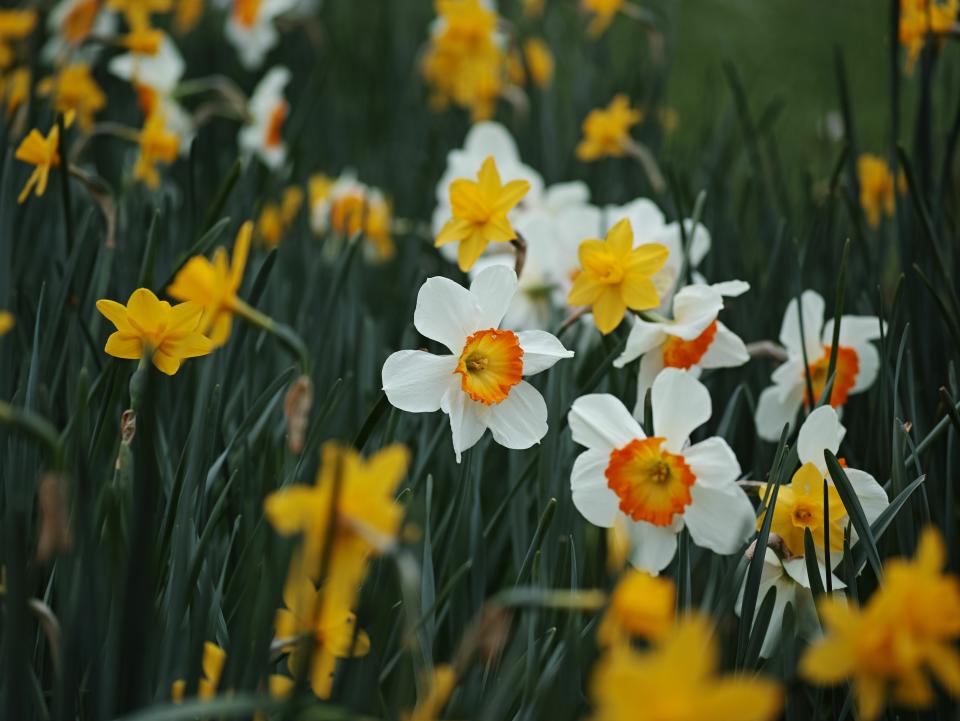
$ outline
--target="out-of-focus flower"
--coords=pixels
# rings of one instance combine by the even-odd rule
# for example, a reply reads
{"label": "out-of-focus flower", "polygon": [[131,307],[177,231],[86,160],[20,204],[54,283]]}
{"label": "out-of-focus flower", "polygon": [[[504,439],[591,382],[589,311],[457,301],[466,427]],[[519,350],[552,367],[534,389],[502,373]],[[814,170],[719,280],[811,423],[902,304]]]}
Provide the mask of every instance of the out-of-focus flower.
{"label": "out-of-focus flower", "polygon": [[278,66],[271,69],[258,84],[248,104],[249,121],[240,129],[238,144],[245,153],[256,155],[272,170],[279,168],[286,160],[286,145],[283,140],[282,133],[289,111],[289,105],[284,96],[284,90],[292,76],[287,68]]}
{"label": "out-of-focus flower", "polygon": [[684,287],[673,298],[673,320],[661,321],[649,321],[639,316],[633,317],[633,324],[623,352],[614,362],[614,366],[619,368],[640,357],[635,417],[642,418],[644,398],[655,378],[664,367],[681,368],[699,376],[700,369],[737,367],[749,361],[749,355],[742,340],[717,319],[724,306],[724,297],[738,297],[750,288],[744,281],[730,281],[712,285],[692,285]]}
{"label": "out-of-focus flower", "polygon": [[349,239],[361,232],[372,259],[379,261],[389,260],[395,255],[396,249],[391,228],[393,214],[391,204],[379,189],[371,187],[359,181],[353,172],[347,170],[335,181],[321,174],[311,177],[309,186],[311,227],[316,234],[331,232],[341,239]]}
{"label": "out-of-focus flower", "polygon": [[654,381],[651,391],[654,437],[648,437],[620,401],[610,394],[590,394],[575,400],[568,417],[574,441],[588,449],[577,457],[570,475],[573,503],[589,522],[607,529],[624,515],[634,548],[630,561],[637,568],[656,574],[670,563],[677,546],[676,534],[686,525],[695,544],[722,554],[735,553],[753,532],[755,521],[753,506],[736,482],[741,470],[735,454],[725,441],[717,436],[688,446],[691,433],[711,417],[711,398],[705,387],[687,372],[666,367]]}
{"label": "out-of-focus flower", "polygon": [[534,19],[543,15],[544,10],[545,0],[522,0],[522,4],[524,13],[527,18]]}
{"label": "out-of-focus flower", "polygon": [[907,54],[906,73],[912,73],[918,58],[928,38],[932,36],[939,42],[950,29],[956,24],[960,0],[900,0],[900,9],[898,35],[900,45],[905,48]]}
{"label": "out-of-focus flower", "polygon": [[928,528],[921,534],[914,560],[896,559],[886,563],[884,582],[862,609],[826,597],[820,602],[819,611],[826,628],[826,636],[808,649],[799,664],[800,676],[817,685],[832,685],[850,679],[861,720],[872,721],[879,717],[889,699],[901,706],[917,709],[932,707],[936,697],[929,676],[933,676],[953,698],[960,696],[960,654],[955,646],[960,634],[960,578],[943,573],[946,557],[943,541],[936,529]]}
{"label": "out-of-focus flower", "polygon": [[105,10],[103,0],[61,0],[52,9],[47,19],[49,38],[41,53],[45,60],[52,63],[77,53],[87,60],[93,59],[99,49],[95,43],[84,44],[87,39],[93,36],[105,38],[116,34],[116,15]]}
{"label": "out-of-focus flower", "polygon": [[625,0],[581,0],[581,7],[593,16],[588,26],[587,30],[590,35],[594,37],[598,37],[603,34],[612,22],[617,13],[625,6]]}
{"label": "out-of-focus flower", "polygon": [[89,65],[83,61],[62,67],[56,74],[41,81],[36,89],[41,96],[50,97],[56,110],[62,113],[75,112],[79,126],[86,131],[93,127],[95,115],[106,106],[106,96],[94,79]]}
{"label": "out-of-focus flower", "polygon": [[298,0],[231,0],[231,6],[227,21],[225,32],[227,39],[234,47],[242,64],[248,69],[252,70],[261,67],[267,55],[276,45],[279,39],[279,34],[275,26],[276,19],[296,6]]}
{"label": "out-of-focus flower", "polygon": [[173,306],[166,301],[159,300],[149,289],[141,288],[132,292],[126,306],[111,300],[97,300],[96,308],[116,327],[116,331],[108,338],[104,351],[109,355],[124,359],[141,359],[147,351],[151,351],[153,365],[166,375],[174,375],[185,359],[206,355],[213,350],[213,344],[198,330],[204,308],[195,303],[183,303]]}
{"label": "out-of-focus flower", "polygon": [[433,90],[432,103],[435,108],[443,109],[451,102],[469,110],[474,121],[487,120],[493,115],[497,99],[502,93],[508,60],[503,49],[504,40],[496,31],[498,16],[483,0],[434,0],[438,17],[432,28],[429,48],[422,62],[421,71]]}
{"label": "out-of-focus flower", "polygon": [[195,256],[189,259],[176,275],[173,282],[167,289],[167,293],[178,300],[191,301],[200,305],[204,312],[198,329],[208,336],[216,348],[224,345],[230,337],[234,313],[246,313],[248,308],[237,295],[243,276],[248,256],[253,226],[252,222],[246,222],[241,227],[236,237],[232,258],[232,262],[228,261],[226,248],[217,247],[212,262],[203,256]]}
{"label": "out-of-focus flower", "polygon": [[598,108],[590,111],[582,124],[583,138],[576,148],[576,157],[583,162],[595,161],[606,157],[620,157],[626,154],[631,144],[630,129],[642,120],[644,114],[639,110],[631,108],[629,98],[623,94],[617,94],[607,108]]}
{"label": "out-of-focus flower", "polygon": [[16,54],[12,44],[24,39],[32,33],[37,23],[37,12],[32,9],[11,9],[7,10],[0,10],[0,70],[4,69],[14,62]]}
{"label": "out-of-focus flower", "polygon": [[157,111],[148,116],[139,135],[139,154],[134,169],[134,177],[142,181],[151,189],[159,188],[160,178],[156,167],[157,163],[170,164],[176,160],[180,146],[180,140],[177,134],[168,130],[162,112]]}
{"label": "out-of-focus flower", "polygon": [[547,408],[541,393],[522,378],[548,369],[561,359],[574,356],[555,337],[543,331],[515,332],[498,328],[517,288],[517,279],[514,271],[503,266],[494,266],[477,275],[468,290],[445,277],[429,278],[419,291],[413,324],[421,334],[446,346],[453,354],[438,356],[421,350],[406,350],[393,353],[385,362],[382,372],[383,389],[392,405],[407,412],[434,412],[441,409],[449,415],[454,449],[459,463],[462,452],[475,445],[489,427],[496,442],[508,448],[523,449],[538,443],[547,432]]}
{"label": "out-of-focus flower", "polygon": [[[198,680],[197,697],[202,700],[210,700],[216,696],[226,658],[226,652],[219,646],[211,642],[205,642],[203,647],[202,664],[202,677]],[[171,695],[174,702],[179,704],[184,698],[186,687],[186,681],[181,678],[173,682]]]}
{"label": "out-of-focus flower", "polygon": [[718,675],[719,651],[705,619],[695,615],[682,620],[662,642],[645,652],[635,650],[627,644],[614,644],[595,666],[590,685],[590,694],[595,707],[589,721],[771,721],[777,717],[782,704],[782,692],[776,683],[755,677]]}
{"label": "out-of-focus flower", "polygon": [[[765,440],[777,441],[785,424],[792,425],[801,406],[810,407],[818,401],[826,386],[834,327],[832,318],[824,324],[825,302],[817,292],[808,290],[801,295],[799,313],[796,299],[791,300],[787,307],[779,338],[787,353],[787,360],[774,371],[771,377],[774,384],[763,391],[758,401],[755,420],[759,436]],[[879,369],[879,354],[871,342],[881,337],[881,321],[873,316],[842,316],[834,380],[830,397],[830,405],[837,409],[846,403],[849,395],[864,392],[874,383]],[[806,386],[809,373],[812,398]]]}
{"label": "out-of-focus flower", "polygon": [[204,0],[179,0],[176,7],[174,17],[174,27],[176,34],[181,35],[187,34],[194,29],[199,22],[203,14],[205,5]]}
{"label": "out-of-focus flower", "polygon": [[502,184],[494,159],[491,155],[485,160],[478,173],[476,182],[462,178],[453,181],[450,186],[450,202],[453,217],[446,223],[434,241],[438,247],[448,243],[458,242],[458,265],[464,273],[471,268],[490,242],[507,242],[516,238],[516,233],[507,218],[507,214],[529,190],[529,184],[521,179]]}
{"label": "out-of-focus flower", "polygon": [[0,336],[6,335],[15,325],[15,317],[8,311],[0,311]]}
{"label": "out-of-focus flower", "polygon": [[107,7],[111,10],[121,13],[131,30],[142,30],[151,26],[151,15],[166,13],[172,9],[173,0],[107,0]]}
{"label": "out-of-focus flower", "polygon": [[266,202],[262,207],[256,225],[256,233],[266,246],[272,248],[278,246],[283,237],[292,225],[303,202],[304,193],[298,185],[292,185],[285,189],[279,202]]}
{"label": "out-of-focus flower", "polygon": [[450,697],[457,683],[457,674],[452,666],[446,664],[436,665],[423,686],[426,690],[422,698],[418,699],[416,706],[410,713],[403,716],[404,721],[436,721]]}
{"label": "out-of-focus flower", "polygon": [[637,311],[655,308],[660,304],[660,299],[651,277],[663,267],[668,255],[667,247],[657,244],[648,244],[634,248],[633,232],[629,220],[622,220],[609,230],[605,240],[593,239],[584,240],[579,246],[579,257],[582,269],[575,279],[567,301],[573,306],[591,306],[597,328],[605,335],[618,327],[628,308]]}
{"label": "out-of-focus flower", "polygon": [[54,124],[46,137],[41,134],[37,129],[32,129],[17,148],[15,155],[16,159],[35,166],[33,171],[18,198],[18,204],[25,202],[31,191],[35,189],[36,196],[40,197],[45,193],[51,168],[59,166],[61,161],[58,148],[60,136],[58,124]]}
{"label": "out-of-focus flower", "polygon": [[623,575],[612,592],[608,607],[598,630],[598,641],[605,645],[624,642],[632,638],[641,638],[649,640],[658,640],[669,634],[674,622],[676,602],[676,590],[672,579],[652,576],[644,571],[629,569]]}
{"label": "out-of-focus flower", "polygon": [[142,29],[133,30],[118,41],[121,46],[134,53],[151,56],[156,55],[159,51],[161,44],[166,36],[162,31],[150,27]]}
{"label": "out-of-focus flower", "polygon": [[532,37],[526,40],[523,45],[524,55],[531,79],[540,88],[547,88],[552,81],[554,69],[554,57],[547,43],[542,38]]}
{"label": "out-of-focus flower", "polygon": [[5,107],[6,115],[8,118],[29,100],[32,80],[32,75],[29,67],[24,66],[13,69],[0,77],[0,96]]}
{"label": "out-of-focus flower", "polygon": [[889,166],[883,158],[866,152],[858,158],[857,165],[858,183],[860,187],[860,203],[869,224],[873,228],[879,227],[882,216],[892,217],[895,212],[895,194],[898,186],[902,190],[906,180],[902,175],[896,182]]}

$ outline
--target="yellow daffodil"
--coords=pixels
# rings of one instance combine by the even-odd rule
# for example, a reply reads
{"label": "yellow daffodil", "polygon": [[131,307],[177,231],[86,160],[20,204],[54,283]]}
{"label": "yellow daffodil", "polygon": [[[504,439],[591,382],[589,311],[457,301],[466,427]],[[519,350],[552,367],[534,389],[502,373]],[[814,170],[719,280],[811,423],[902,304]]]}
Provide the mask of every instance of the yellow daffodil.
{"label": "yellow daffodil", "polygon": [[202,17],[204,10],[204,0],[180,0],[177,4],[174,16],[174,27],[177,34],[182,35],[187,33],[194,29]]}
{"label": "yellow daffodil", "polygon": [[901,176],[896,183],[894,177],[887,162],[883,158],[866,152],[857,159],[857,173],[860,190],[860,202],[869,225],[875,228],[879,226],[883,216],[892,217],[895,212],[895,193],[899,184],[901,191],[906,180]]}
{"label": "yellow daffodil", "polygon": [[12,9],[8,10],[0,10],[0,70],[7,67],[15,61],[15,52],[10,44],[24,39],[34,30],[37,20],[37,12],[32,9]]}
{"label": "yellow daffodil", "polygon": [[917,709],[931,707],[936,696],[927,674],[931,674],[952,697],[960,697],[960,653],[955,646],[960,634],[960,578],[942,573],[946,558],[943,542],[936,529],[929,528],[922,533],[914,560],[896,559],[886,564],[884,582],[862,609],[824,596],[818,609],[826,627],[826,636],[807,650],[799,665],[800,675],[810,683],[829,686],[850,679],[861,720],[872,721],[879,717],[889,698],[898,705]]}
{"label": "yellow daffodil", "polygon": [[155,367],[167,375],[173,375],[178,371],[184,359],[206,355],[214,348],[209,340],[198,331],[203,308],[195,303],[184,303],[173,306],[168,302],[159,300],[149,289],[141,288],[132,293],[126,306],[111,300],[102,299],[96,302],[97,309],[116,327],[116,331],[108,338],[104,351],[109,355],[125,359],[141,359],[149,348],[152,353],[152,361]]}
{"label": "yellow daffodil", "polygon": [[175,133],[167,130],[163,115],[159,111],[151,114],[146,120],[143,128],[139,135],[139,154],[134,169],[134,177],[153,189],[158,188],[160,181],[159,173],[156,168],[157,163],[171,164],[175,161],[179,152],[180,142],[179,136]]}
{"label": "yellow daffodil", "polygon": [[147,27],[133,30],[122,38],[120,42],[121,46],[133,53],[148,56],[155,56],[158,52],[165,36],[162,31]]}
{"label": "yellow daffodil", "polygon": [[490,242],[509,242],[517,237],[506,214],[523,198],[530,188],[529,181],[515,180],[503,185],[494,159],[491,155],[484,162],[478,174],[476,182],[466,179],[459,179],[452,182],[449,191],[453,217],[443,226],[435,241],[437,247],[452,242],[459,242],[458,255],[458,266],[465,272],[471,269]]}
{"label": "yellow daffodil", "polygon": [[0,336],[6,335],[15,325],[15,319],[12,313],[5,311],[0,311]]}
{"label": "yellow daffodil", "polygon": [[[323,447],[320,468],[314,486],[296,485],[272,493],[265,501],[266,516],[277,531],[284,535],[303,534],[303,565],[312,579],[324,571],[328,586],[325,595],[326,600],[338,599],[339,605],[349,608],[365,574],[365,557],[383,551],[394,542],[403,516],[403,508],[395,502],[395,488],[406,471],[410,452],[402,445],[393,445],[383,449],[365,460],[353,449],[330,442]],[[333,501],[336,499],[335,527],[329,554],[325,555]],[[320,568],[326,556],[327,568]]]}
{"label": "yellow daffodil", "polygon": [[629,100],[625,94],[617,94],[607,108],[592,109],[582,124],[583,138],[576,148],[576,155],[579,160],[586,162],[596,161],[605,157],[620,157],[626,154],[632,142],[629,132],[631,128],[642,120],[643,114],[638,110],[631,108]]}
{"label": "yellow daffodil", "polygon": [[94,79],[89,64],[79,62],[63,67],[53,76],[45,79],[38,84],[38,93],[42,96],[50,96],[57,111],[64,113],[75,112],[78,123],[82,129],[89,130],[93,125],[95,116],[106,104],[106,96]]}
{"label": "yellow daffodil", "polygon": [[918,58],[928,38],[932,36],[939,41],[955,26],[960,8],[960,0],[900,0],[900,10],[898,36],[900,45],[905,48],[907,54],[906,71],[912,73]]}
{"label": "yellow daffodil", "polygon": [[102,0],[76,0],[65,13],[59,23],[59,36],[67,47],[72,49],[80,46],[89,36],[102,9],[103,4]]}
{"label": "yellow daffodil", "polygon": [[15,155],[16,159],[36,167],[33,171],[18,198],[18,204],[25,202],[31,191],[35,189],[36,196],[40,198],[45,192],[48,184],[50,169],[60,165],[60,157],[58,149],[60,134],[58,125],[55,123],[45,138],[37,129],[32,129],[17,148]]}
{"label": "yellow daffodil", "polygon": [[457,683],[457,673],[451,665],[442,664],[435,667],[424,685],[425,693],[411,712],[404,716],[404,721],[437,721],[439,715],[449,699]]}
{"label": "yellow daffodil", "polygon": [[526,40],[523,45],[526,62],[532,81],[538,86],[542,88],[548,87],[552,81],[554,69],[554,59],[549,47],[543,39],[534,37]]}
{"label": "yellow daffodil", "polygon": [[228,261],[226,248],[217,248],[212,262],[203,256],[193,256],[175,276],[173,283],[166,289],[169,295],[179,300],[196,302],[204,309],[199,329],[210,338],[215,348],[225,344],[231,335],[233,314],[249,315],[251,309],[236,295],[242,281],[250,246],[253,224],[248,222],[242,225],[235,240],[232,261]]}
{"label": "yellow daffodil", "polygon": [[267,247],[272,248],[278,246],[282,238],[292,225],[303,202],[304,193],[299,186],[294,185],[284,189],[280,203],[270,202],[265,203],[261,209],[256,228],[257,235]]}
{"label": "yellow daffodil", "polygon": [[632,637],[648,639],[659,639],[668,634],[673,625],[676,600],[675,585],[669,578],[652,576],[648,573],[631,568],[623,574],[611,595],[609,605],[598,631],[598,641],[603,644],[610,644],[628,640]]}
{"label": "yellow daffodil", "polygon": [[612,22],[617,13],[621,11],[625,4],[625,0],[582,0],[582,8],[587,12],[593,16],[587,28],[588,33],[593,37],[598,37],[603,34]]}
{"label": "yellow daffodil", "polygon": [[583,241],[578,249],[582,269],[577,275],[567,301],[572,306],[591,306],[596,325],[603,335],[612,332],[621,322],[628,308],[637,311],[659,307],[660,300],[652,278],[665,264],[670,251],[664,246],[654,243],[633,247],[634,236],[629,220],[624,218],[610,229],[605,240],[591,239]]}
{"label": "yellow daffodil", "polygon": [[30,96],[32,77],[29,67],[23,66],[14,69],[0,78],[0,89],[7,116],[11,116],[16,110],[27,102]]}
{"label": "yellow daffodil", "polygon": [[[215,697],[220,681],[224,664],[226,659],[226,653],[222,648],[211,642],[205,642],[203,647],[202,666],[203,676],[198,680],[197,697],[202,700],[209,700]],[[173,682],[171,695],[174,702],[179,703],[183,700],[186,688],[186,681],[181,678]]]}
{"label": "yellow daffodil", "polygon": [[771,721],[776,718],[782,704],[782,694],[777,684],[754,677],[717,675],[719,653],[706,621],[698,616],[682,620],[659,645],[646,652],[639,652],[627,644],[614,644],[596,665],[590,686],[594,709],[591,721],[756,721]]}
{"label": "yellow daffodil", "polygon": [[121,13],[133,31],[147,29],[151,24],[151,15],[169,12],[172,8],[173,0],[107,0],[108,9]]}

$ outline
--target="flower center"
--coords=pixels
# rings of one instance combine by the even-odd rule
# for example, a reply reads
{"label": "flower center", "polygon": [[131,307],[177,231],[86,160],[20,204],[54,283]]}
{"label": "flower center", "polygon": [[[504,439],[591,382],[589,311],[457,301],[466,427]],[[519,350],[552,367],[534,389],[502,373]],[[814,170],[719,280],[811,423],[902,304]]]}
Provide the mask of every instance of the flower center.
{"label": "flower center", "polygon": [[682,513],[692,500],[690,490],[696,479],[682,456],[661,450],[664,438],[652,437],[645,439],[635,439],[622,448],[612,450],[605,474],[609,488],[615,492],[620,499],[619,509],[636,521],[646,521],[658,526],[668,526],[676,513]]}
{"label": "flower center", "polygon": [[511,388],[521,381],[523,367],[522,358],[523,352],[516,334],[508,330],[489,329],[479,331],[468,337],[457,366],[454,372],[462,376],[461,387],[473,400],[489,405],[499,403],[507,398]]}
{"label": "flower center", "polygon": [[624,269],[622,265],[613,255],[607,252],[592,253],[589,258],[584,259],[584,269],[598,281],[605,284],[614,285],[621,283],[624,277]]}
{"label": "flower center", "polygon": [[688,341],[672,336],[665,342],[662,348],[663,362],[665,367],[673,367],[683,369],[687,369],[698,363],[705,354],[713,341],[717,331],[717,323],[715,319],[699,336],[692,340]]}
{"label": "flower center", "polygon": [[[830,398],[830,406],[837,407],[844,405],[852,388],[855,384],[859,369],[859,359],[855,350],[849,347],[839,346],[837,354],[835,376]],[[808,366],[813,395],[811,400],[809,392],[805,393],[805,404],[809,407],[818,401],[824,390],[828,380],[829,362],[831,351],[831,346],[823,346],[823,356]]]}
{"label": "flower center", "polygon": [[267,126],[267,130],[265,138],[265,144],[267,148],[272,148],[278,146],[281,142],[282,138],[281,134],[287,115],[287,102],[281,101],[275,107],[271,113]]}
{"label": "flower center", "polygon": [[252,28],[255,24],[259,15],[262,0],[234,0],[233,13],[235,20],[242,26],[248,29]]}

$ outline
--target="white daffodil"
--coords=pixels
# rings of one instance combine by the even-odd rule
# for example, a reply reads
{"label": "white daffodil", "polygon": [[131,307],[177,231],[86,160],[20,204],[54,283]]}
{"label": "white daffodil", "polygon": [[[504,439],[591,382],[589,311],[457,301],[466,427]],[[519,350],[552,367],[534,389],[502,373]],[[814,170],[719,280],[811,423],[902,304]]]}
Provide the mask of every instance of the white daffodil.
{"label": "white daffodil", "polygon": [[477,275],[469,290],[446,278],[434,277],[427,280],[419,291],[413,324],[421,334],[446,346],[452,355],[436,355],[420,350],[403,350],[390,355],[382,369],[383,388],[391,405],[409,412],[433,412],[441,409],[449,415],[454,449],[459,463],[462,452],[476,444],[488,427],[496,442],[508,448],[523,449],[538,443],[547,432],[547,408],[541,393],[523,378],[551,368],[558,360],[574,356],[552,334],[536,330],[517,332],[498,328],[517,288],[516,274],[506,266],[494,266]]}
{"label": "white daffodil", "polygon": [[[778,588],[772,619],[764,641],[762,655],[770,655],[778,642],[784,607],[788,601],[793,603],[801,623],[799,629],[809,636],[818,629],[818,624],[804,624],[803,620],[813,602],[804,551],[805,530],[809,530],[817,553],[817,561],[822,583],[826,587],[826,539],[829,534],[829,544],[832,588],[841,589],[846,586],[831,572],[842,560],[845,533],[850,525],[850,519],[826,467],[825,450],[836,454],[846,432],[836,411],[828,406],[822,406],[810,414],[800,428],[796,447],[801,466],[792,477],[791,482],[780,487],[773,509],[770,530],[774,548],[765,549],[764,575],[761,581],[759,600],[773,584]],[[886,492],[870,474],[847,466],[845,472],[869,523],[873,523],[889,504]],[[762,499],[768,495],[768,485],[761,484],[758,491]],[[857,538],[856,530],[849,528],[852,540]],[[756,524],[762,525],[764,518],[762,514]],[[824,503],[825,488],[827,497],[826,509]]]}
{"label": "white daffodil", "polygon": [[642,570],[658,573],[669,564],[677,548],[677,533],[686,525],[695,544],[722,554],[732,554],[741,548],[755,528],[755,512],[744,491],[736,483],[741,471],[735,454],[724,440],[716,436],[695,444],[689,444],[690,433],[711,417],[711,398],[706,388],[688,372],[666,367],[652,385],[653,436],[649,438],[620,401],[610,394],[590,394],[577,399],[570,410],[569,421],[574,441],[588,449],[576,458],[570,477],[574,504],[589,522],[602,527],[611,528],[618,519],[625,520],[632,541],[631,564]]}
{"label": "white daffodil", "polygon": [[[772,373],[773,385],[763,391],[758,401],[755,420],[759,437],[769,441],[777,441],[785,424],[792,425],[802,405],[809,407],[818,402],[826,385],[834,326],[832,318],[824,323],[825,300],[816,292],[808,290],[801,295],[802,328],[796,299],[791,300],[787,307],[779,338],[787,353],[787,360]],[[880,366],[879,353],[871,342],[881,338],[881,322],[876,316],[842,316],[834,381],[829,404],[836,408],[844,405],[849,395],[865,391],[874,383]],[[807,370],[811,381],[813,399],[808,398]]]}
{"label": "white daffodil", "polygon": [[637,397],[634,415],[642,419],[644,399],[654,380],[663,368],[672,367],[687,370],[698,377],[701,369],[736,367],[748,362],[749,355],[742,340],[717,318],[724,305],[723,297],[737,297],[749,290],[749,284],[737,280],[710,285],[692,285],[684,287],[673,298],[673,320],[654,322],[635,316],[623,353],[614,362],[614,366],[619,368],[640,357]]}
{"label": "white daffodil", "polygon": [[47,17],[48,39],[41,52],[42,59],[47,63],[56,64],[68,55],[90,62],[94,60],[103,46],[99,43],[84,43],[91,36],[102,38],[114,35],[117,31],[117,15],[103,8],[103,0],[61,0],[51,10]]}
{"label": "white daffodil", "polygon": [[241,64],[249,70],[257,69],[262,65],[266,56],[279,42],[279,34],[275,26],[276,18],[294,8],[299,0],[233,0],[227,20],[225,31],[226,37],[236,50]]}
{"label": "white daffodil", "polygon": [[240,148],[246,153],[258,156],[270,169],[277,169],[285,162],[287,149],[282,137],[283,128],[289,112],[289,105],[284,96],[284,90],[291,77],[290,71],[286,67],[279,66],[273,68],[261,79],[249,101],[248,108],[250,120],[240,131],[238,141]]}

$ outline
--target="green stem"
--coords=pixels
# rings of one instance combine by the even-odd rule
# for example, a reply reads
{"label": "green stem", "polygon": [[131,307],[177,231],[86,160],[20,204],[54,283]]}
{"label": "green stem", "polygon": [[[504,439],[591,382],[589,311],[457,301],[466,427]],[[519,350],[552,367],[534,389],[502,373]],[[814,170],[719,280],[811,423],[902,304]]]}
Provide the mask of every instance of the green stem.
{"label": "green stem", "polygon": [[233,306],[234,313],[252,325],[274,336],[289,350],[297,357],[301,367],[301,371],[305,374],[309,374],[310,360],[306,345],[293,329],[286,325],[277,322],[270,317],[249,305],[240,299],[236,299]]}

